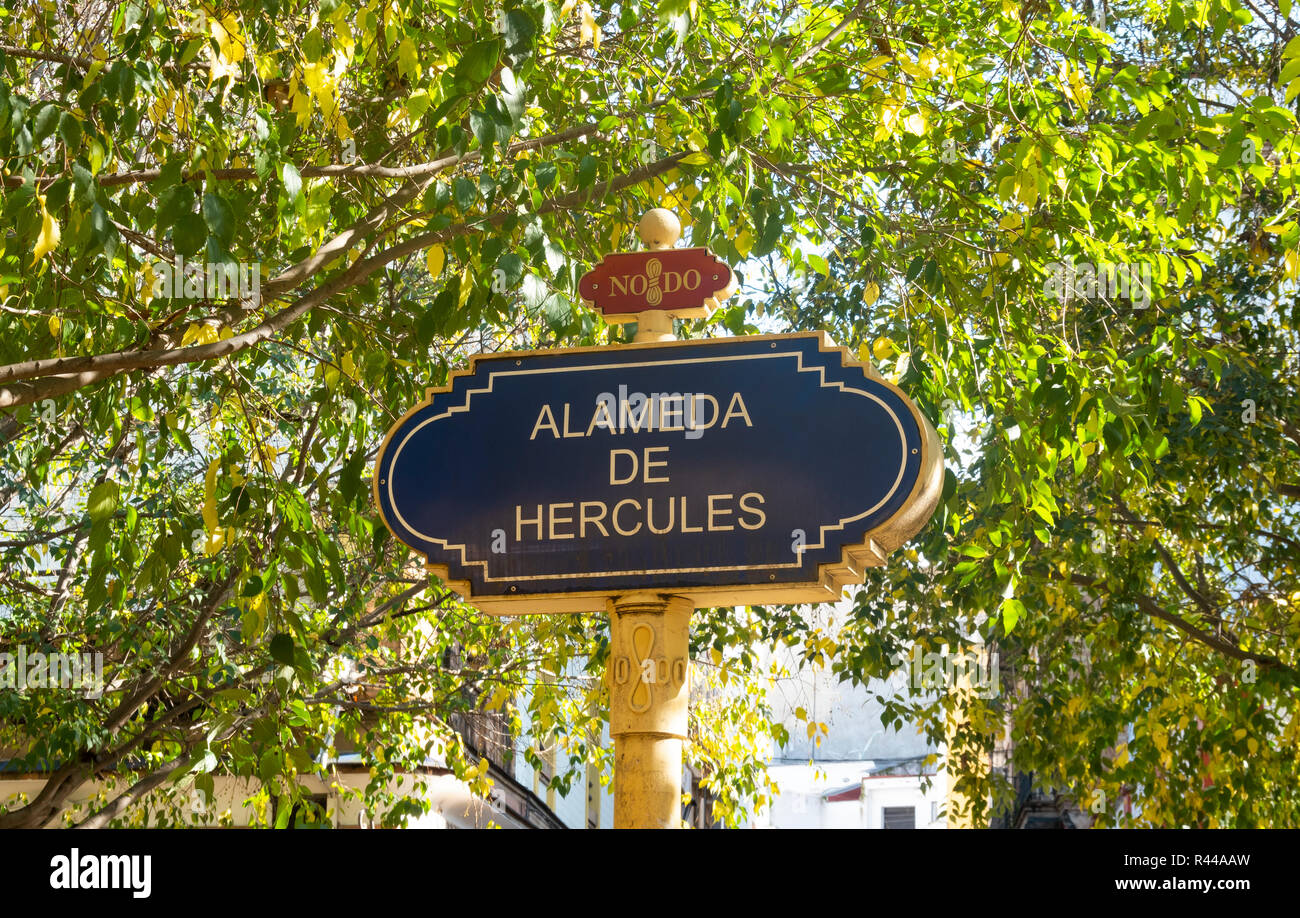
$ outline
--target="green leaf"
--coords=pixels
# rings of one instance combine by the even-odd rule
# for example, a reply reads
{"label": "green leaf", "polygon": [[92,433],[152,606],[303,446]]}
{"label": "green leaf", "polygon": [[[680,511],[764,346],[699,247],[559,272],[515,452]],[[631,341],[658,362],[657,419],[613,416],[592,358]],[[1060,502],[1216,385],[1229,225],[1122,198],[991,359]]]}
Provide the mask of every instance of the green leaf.
{"label": "green leaf", "polygon": [[281,176],[288,199],[291,203],[296,201],[301,191],[302,181],[299,171],[293,163],[284,162],[281,169]]}
{"label": "green leaf", "polygon": [[[523,277],[525,266],[523,259],[515,253],[507,253],[498,260],[497,267],[502,272],[499,276],[502,285],[511,290],[515,289]],[[496,286],[497,277],[494,277],[494,291]]]}
{"label": "green leaf", "polygon": [[182,216],[193,213],[196,197],[193,189],[187,184],[179,184],[166,189],[159,197],[156,224],[160,231],[173,228]]}
{"label": "green leaf", "polygon": [[537,30],[536,24],[531,14],[523,9],[513,9],[504,16],[504,30],[503,35],[507,51],[513,55],[518,55],[529,50]]}
{"label": "green leaf", "polygon": [[557,167],[555,163],[547,161],[538,163],[534,169],[534,176],[539,190],[544,192],[550,188],[555,182],[557,175]]}
{"label": "green leaf", "polygon": [[501,51],[501,42],[496,38],[475,43],[465,52],[454,71],[455,79],[477,85],[486,82],[495,70]]}
{"label": "green leaf", "polygon": [[54,103],[46,103],[37,110],[32,127],[32,139],[35,144],[39,144],[54,132],[60,121],[61,111]]}
{"label": "green leaf", "polygon": [[294,665],[294,643],[292,638],[288,633],[280,632],[273,637],[269,644],[269,649],[272,659],[285,665]]}
{"label": "green leaf", "polygon": [[496,139],[496,123],[490,114],[477,109],[470,112],[469,119],[472,132],[484,150],[492,146]]}
{"label": "green leaf", "polygon": [[1018,622],[1023,616],[1026,610],[1022,602],[1014,598],[1006,598],[1001,605],[1001,612],[1004,629],[1008,635],[1014,630]]}
{"label": "green leaf", "polygon": [[466,178],[458,177],[455,181],[453,187],[453,196],[457,207],[462,213],[466,213],[474,206],[478,199],[478,185]]}
{"label": "green leaf", "polygon": [[203,197],[203,217],[209,231],[223,246],[228,248],[233,239],[234,231],[234,220],[232,211],[227,201],[221,196],[213,192],[206,192]]}
{"label": "green leaf", "polygon": [[177,253],[186,256],[194,255],[203,245],[208,233],[204,220],[197,213],[186,213],[177,218],[172,230],[173,245]]}
{"label": "green leaf", "polygon": [[96,199],[96,185],[93,174],[79,162],[75,162],[72,167],[75,198],[79,203],[84,204]]}
{"label": "green leaf", "polygon": [[64,112],[60,118],[58,128],[60,136],[64,141],[67,152],[71,155],[75,156],[80,147],[82,136],[82,129],[80,120],[70,113]]}
{"label": "green leaf", "polygon": [[246,598],[251,598],[259,595],[264,592],[265,587],[263,579],[260,574],[255,573],[250,575],[241,593],[241,597]]}
{"label": "green leaf", "polygon": [[118,509],[120,501],[120,487],[115,481],[103,481],[96,485],[91,491],[87,501],[87,512],[92,522],[97,522],[112,516]]}

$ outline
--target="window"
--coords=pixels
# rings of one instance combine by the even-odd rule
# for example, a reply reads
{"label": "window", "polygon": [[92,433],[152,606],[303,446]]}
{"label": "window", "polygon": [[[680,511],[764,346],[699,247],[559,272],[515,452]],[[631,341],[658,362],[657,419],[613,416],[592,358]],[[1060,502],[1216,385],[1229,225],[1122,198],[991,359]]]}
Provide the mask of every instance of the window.
{"label": "window", "polygon": [[883,807],[882,812],[882,828],[887,829],[915,829],[915,807]]}
{"label": "window", "polygon": [[331,823],[328,816],[328,807],[329,799],[327,794],[306,796],[302,801],[294,804],[288,823],[286,827],[291,829],[322,828],[331,828]]}

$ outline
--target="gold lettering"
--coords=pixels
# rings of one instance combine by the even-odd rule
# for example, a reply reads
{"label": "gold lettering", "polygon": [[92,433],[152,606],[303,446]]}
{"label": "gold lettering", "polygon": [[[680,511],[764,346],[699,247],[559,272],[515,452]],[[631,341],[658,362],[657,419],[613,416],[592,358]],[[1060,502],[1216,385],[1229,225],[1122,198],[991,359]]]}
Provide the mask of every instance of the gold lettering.
{"label": "gold lettering", "polygon": [[613,527],[616,533],[620,535],[627,536],[635,535],[640,529],[642,524],[638,521],[635,528],[630,530],[624,530],[621,526],[619,520],[619,513],[625,504],[630,504],[639,510],[640,506],[639,502],[634,499],[625,499],[618,502],[614,507],[611,517]]}
{"label": "gold lettering", "polygon": [[574,522],[573,517],[569,516],[562,517],[557,515],[558,510],[564,508],[570,509],[575,506],[572,502],[566,503],[552,503],[549,507],[550,516],[548,528],[550,540],[575,539],[573,532],[565,534],[556,534],[556,524],[568,524]]}
{"label": "gold lettering", "polygon": [[582,431],[572,431],[570,428],[570,405],[565,402],[564,409],[564,431],[563,436],[566,438],[580,438],[585,435]]}
{"label": "gold lettering", "polygon": [[[560,434],[548,404],[543,404],[536,423],[530,436],[530,440],[535,439],[540,429],[549,429],[556,439],[560,438]],[[545,423],[542,422],[546,419]]]}
{"label": "gold lettering", "polygon": [[703,527],[690,527],[687,522],[687,497],[683,495],[680,499],[681,503],[681,532],[685,533],[692,532],[699,532],[703,531]]}
{"label": "gold lettering", "polygon": [[660,451],[667,453],[669,449],[668,445],[660,447],[649,447],[644,450],[643,473],[645,483],[666,483],[670,481],[669,476],[657,477],[650,477],[652,467],[657,468],[667,466],[667,459],[660,461],[652,461],[650,457],[652,453]]}
{"label": "gold lettering", "polygon": [[761,528],[766,523],[766,516],[764,512],[757,507],[748,506],[746,502],[748,498],[754,498],[758,504],[762,505],[765,501],[761,494],[754,492],[749,492],[741,496],[739,503],[742,510],[748,513],[754,514],[758,518],[757,522],[752,524],[748,523],[743,519],[737,520],[743,529],[754,530]]}
{"label": "gold lettering", "polygon": [[729,515],[734,512],[730,507],[725,508],[715,507],[715,501],[722,500],[729,500],[733,499],[733,494],[713,494],[708,496],[708,528],[709,532],[718,531],[732,531],[735,527],[731,525],[719,525],[715,523],[715,517]]}
{"label": "gold lettering", "polygon": [[655,527],[653,511],[653,497],[647,500],[647,523],[651,532],[655,534],[665,534],[673,530],[674,525],[675,503],[672,499],[667,500],[669,509],[667,525],[661,529]]}
{"label": "gold lettering", "polygon": [[[601,521],[605,519],[608,509],[604,502],[598,501],[583,501],[580,505],[580,537],[586,539],[586,524],[590,523],[598,529],[603,537],[608,537],[609,533]],[[588,507],[599,508],[599,515],[588,515]]]}
{"label": "gold lettering", "polygon": [[611,276],[610,280],[611,286],[611,292],[617,294],[627,294],[626,281],[626,276],[622,277],[617,277]]}
{"label": "gold lettering", "polygon": [[535,526],[537,530],[537,540],[542,539],[542,505],[537,505],[537,517],[533,519],[525,519],[521,518],[522,506],[516,505],[516,541],[519,542],[523,541],[522,530],[523,525]]}
{"label": "gold lettering", "polygon": [[[633,450],[625,449],[612,449],[610,453],[610,485],[623,485],[631,482],[636,478],[638,470],[638,459],[636,454]],[[619,478],[617,474],[617,459],[618,455],[626,455],[632,459],[632,470],[626,478]]]}
{"label": "gold lettering", "polygon": [[[691,397],[689,413],[687,417],[687,428],[691,430],[703,430],[707,429],[717,422],[719,418],[720,408],[716,398],[708,394],[696,394]],[[712,416],[706,423],[701,419],[702,412],[697,406],[698,400],[706,400],[712,407]]]}
{"label": "gold lettering", "polygon": [[635,433],[641,431],[643,423],[647,425],[645,429],[652,429],[653,420],[650,414],[653,406],[652,401],[641,395],[636,395],[633,399],[641,399],[640,407],[641,411],[639,416],[634,416],[630,401],[624,398],[620,403],[620,432],[626,432],[628,421],[632,421],[631,431]]}
{"label": "gold lettering", "polygon": [[[611,433],[615,433],[615,427],[613,419],[610,414],[608,404],[603,400],[597,402],[597,406],[585,436],[590,437],[597,427],[606,427]],[[600,421],[603,415],[604,420]]]}
{"label": "gold lettering", "polygon": [[[659,431],[681,431],[685,429],[680,422],[684,412],[684,396],[674,394],[670,395],[664,395],[659,399],[660,411],[660,422]],[[679,423],[669,426],[668,421],[670,416],[676,419]]]}
{"label": "gold lettering", "polygon": [[740,392],[733,393],[732,398],[722,422],[721,427],[725,429],[729,420],[733,417],[738,417],[742,418],[747,426],[752,428],[752,423]]}

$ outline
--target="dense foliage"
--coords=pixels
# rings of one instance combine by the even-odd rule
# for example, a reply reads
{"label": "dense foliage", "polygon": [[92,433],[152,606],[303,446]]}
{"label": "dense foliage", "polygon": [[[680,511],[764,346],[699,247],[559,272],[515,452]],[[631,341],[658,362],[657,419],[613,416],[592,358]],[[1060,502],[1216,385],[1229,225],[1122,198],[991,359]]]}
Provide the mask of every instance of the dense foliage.
{"label": "dense foliage", "polygon": [[[324,773],[321,753],[348,744],[368,751],[368,804],[398,820],[413,810],[388,778],[435,753],[484,788],[484,773],[445,724],[457,708],[527,708],[539,744],[560,733],[575,765],[598,752],[605,629],[600,617],[489,619],[446,594],[376,520],[368,478],[387,425],[475,351],[618,341],[575,297],[576,278],[606,250],[634,247],[631,226],[649,205],[676,209],[693,245],[707,244],[743,274],[742,294],[683,336],[822,328],[871,357],[934,417],[949,446],[950,482],[935,522],[860,591],[851,622],[834,636],[812,631],[796,609],[698,612],[693,638],[704,679],[691,752],[731,821],[769,791],[761,772],[767,724],[757,646],[783,640],[855,680],[888,674],[911,645],[959,647],[977,634],[1000,652],[1003,690],[986,698],[920,691],[888,708],[949,744],[949,764],[976,803],[1005,800],[995,750],[1111,823],[1295,825],[1299,803],[1296,636],[1300,636],[1298,362],[1300,25],[1290,6],[1226,0],[828,3],[671,1],[617,3],[239,0],[213,5],[50,2],[0,5],[0,155],[4,162],[0,265],[0,647],[103,652],[107,687],[97,700],[54,691],[0,692],[0,743],[26,764],[57,769],[41,796],[0,815],[0,825],[43,825],[94,775],[116,774],[116,787],[77,820],[129,820],[143,792],[205,787],[214,771],[258,778],[265,799],[293,800],[299,774]],[[243,266],[243,287],[176,271],[180,263]]]}

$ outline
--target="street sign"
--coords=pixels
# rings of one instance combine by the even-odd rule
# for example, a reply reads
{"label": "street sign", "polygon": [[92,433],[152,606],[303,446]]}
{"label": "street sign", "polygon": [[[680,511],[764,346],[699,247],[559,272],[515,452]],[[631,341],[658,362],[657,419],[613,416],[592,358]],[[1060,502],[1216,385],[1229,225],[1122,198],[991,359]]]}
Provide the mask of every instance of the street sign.
{"label": "street sign", "polygon": [[705,318],[719,299],[725,298],[732,282],[732,270],[705,247],[608,254],[580,279],[578,290],[581,297],[600,312],[607,323],[637,322],[637,314],[649,310],[661,310],[676,318]]}
{"label": "street sign", "polygon": [[642,590],[688,597],[695,606],[832,601],[928,522],[943,486],[942,450],[934,432],[905,394],[817,332],[594,348],[481,355],[393,425],[379,451],[373,483],[377,506],[394,536],[424,556],[429,567],[480,608],[495,613],[604,611],[609,598]]}

